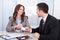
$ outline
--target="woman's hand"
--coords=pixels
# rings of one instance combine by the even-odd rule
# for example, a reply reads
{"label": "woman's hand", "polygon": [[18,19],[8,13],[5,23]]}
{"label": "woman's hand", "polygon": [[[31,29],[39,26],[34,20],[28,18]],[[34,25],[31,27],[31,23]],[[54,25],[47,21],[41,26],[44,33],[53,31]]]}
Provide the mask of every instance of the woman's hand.
{"label": "woman's hand", "polygon": [[15,32],[19,33],[21,31],[19,30],[15,30]]}
{"label": "woman's hand", "polygon": [[22,24],[18,24],[17,26],[16,24],[17,28],[21,28],[22,26]]}
{"label": "woman's hand", "polygon": [[14,29],[17,28],[22,28],[22,24],[19,24],[15,26]]}
{"label": "woman's hand", "polygon": [[22,29],[22,24],[17,24],[19,25],[16,25],[14,29],[16,33],[17,32],[20,32],[21,27]]}

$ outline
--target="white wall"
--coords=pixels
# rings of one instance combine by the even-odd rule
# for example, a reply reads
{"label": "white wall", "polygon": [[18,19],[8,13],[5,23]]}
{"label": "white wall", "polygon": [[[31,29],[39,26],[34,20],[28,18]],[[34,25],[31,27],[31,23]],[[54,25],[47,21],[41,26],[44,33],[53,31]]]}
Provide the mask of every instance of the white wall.
{"label": "white wall", "polygon": [[2,0],[0,0],[0,5],[1,3],[0,7],[1,11],[0,9],[0,30],[2,30]]}
{"label": "white wall", "polygon": [[60,0],[54,0],[54,16],[58,19],[60,19]]}
{"label": "white wall", "polygon": [[[12,16],[13,12],[13,8],[16,4],[16,0],[2,0],[2,14],[1,12],[2,16],[2,20],[1,18],[2,22],[2,26],[0,27],[2,27],[2,31],[5,31],[6,29],[7,24],[9,20],[9,16]],[[0,10],[1,10],[1,9],[0,8]]]}

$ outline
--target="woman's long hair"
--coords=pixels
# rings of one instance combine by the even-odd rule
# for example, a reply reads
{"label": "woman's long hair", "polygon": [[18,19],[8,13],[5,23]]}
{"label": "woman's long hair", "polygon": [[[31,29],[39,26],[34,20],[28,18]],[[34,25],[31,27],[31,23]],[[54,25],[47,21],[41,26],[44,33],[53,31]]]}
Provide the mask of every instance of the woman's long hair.
{"label": "woman's long hair", "polygon": [[24,12],[25,9],[23,5],[19,4],[15,7],[15,9],[13,15],[13,21],[16,21],[17,14],[21,6],[23,7],[23,12],[21,16],[21,23],[24,21],[25,11]]}

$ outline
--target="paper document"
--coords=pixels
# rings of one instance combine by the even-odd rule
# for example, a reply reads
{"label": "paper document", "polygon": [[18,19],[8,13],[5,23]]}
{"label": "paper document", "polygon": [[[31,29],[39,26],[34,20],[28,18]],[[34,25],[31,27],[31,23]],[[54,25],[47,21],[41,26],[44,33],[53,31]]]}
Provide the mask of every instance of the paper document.
{"label": "paper document", "polygon": [[21,33],[12,33],[10,34],[6,34],[3,36],[2,37],[6,39],[10,39],[18,37],[20,37],[27,36]]}

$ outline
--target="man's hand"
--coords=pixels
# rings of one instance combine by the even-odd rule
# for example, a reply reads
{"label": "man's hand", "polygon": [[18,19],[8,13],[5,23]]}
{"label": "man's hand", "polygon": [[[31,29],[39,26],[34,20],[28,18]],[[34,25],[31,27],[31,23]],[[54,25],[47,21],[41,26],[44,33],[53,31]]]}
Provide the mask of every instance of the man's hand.
{"label": "man's hand", "polygon": [[37,38],[39,38],[40,34],[36,32],[35,34],[34,32],[34,37]]}

